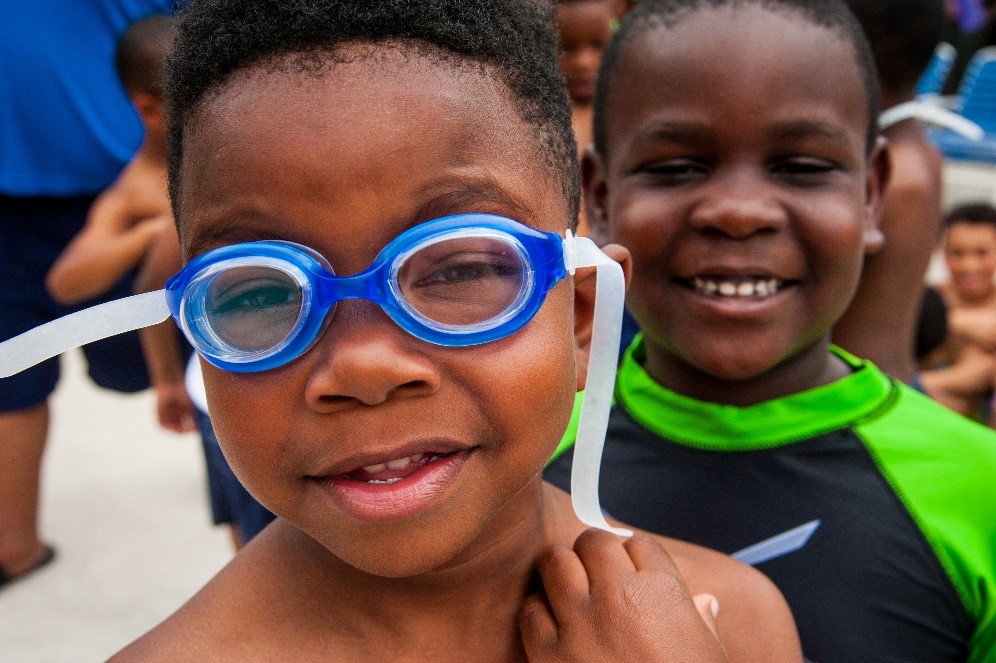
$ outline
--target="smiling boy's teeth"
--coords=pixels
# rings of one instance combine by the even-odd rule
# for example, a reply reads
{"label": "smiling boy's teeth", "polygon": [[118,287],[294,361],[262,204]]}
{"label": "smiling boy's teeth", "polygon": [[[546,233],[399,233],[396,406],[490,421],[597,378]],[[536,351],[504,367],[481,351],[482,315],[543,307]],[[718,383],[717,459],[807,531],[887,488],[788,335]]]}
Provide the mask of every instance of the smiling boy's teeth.
{"label": "smiling boy's teeth", "polygon": [[781,282],[776,279],[730,280],[715,280],[702,277],[694,277],[692,281],[693,288],[699,293],[709,295],[717,295],[727,297],[764,297],[776,294],[781,286]]}
{"label": "smiling boy's teeth", "polygon": [[386,463],[387,468],[390,470],[401,470],[407,468],[412,462],[416,460],[416,457],[412,456],[394,460],[393,460]]}
{"label": "smiling boy's teeth", "polygon": [[381,463],[376,465],[366,466],[361,467],[367,473],[373,474],[385,471],[387,468],[387,463]]}
{"label": "smiling boy's teeth", "polygon": [[738,291],[737,284],[727,281],[723,281],[718,284],[718,291],[720,295],[725,296],[735,296]]}

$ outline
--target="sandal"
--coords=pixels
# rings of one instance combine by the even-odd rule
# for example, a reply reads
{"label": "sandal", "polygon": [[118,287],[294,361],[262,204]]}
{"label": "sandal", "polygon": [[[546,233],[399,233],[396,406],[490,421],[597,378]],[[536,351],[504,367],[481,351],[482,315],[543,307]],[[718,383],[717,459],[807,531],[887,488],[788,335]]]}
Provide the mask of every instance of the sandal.
{"label": "sandal", "polygon": [[56,554],[55,549],[50,546],[45,546],[45,553],[42,557],[36,564],[25,571],[13,576],[9,575],[0,567],[0,589],[14,582],[22,579],[30,575],[34,572],[42,568],[54,560]]}

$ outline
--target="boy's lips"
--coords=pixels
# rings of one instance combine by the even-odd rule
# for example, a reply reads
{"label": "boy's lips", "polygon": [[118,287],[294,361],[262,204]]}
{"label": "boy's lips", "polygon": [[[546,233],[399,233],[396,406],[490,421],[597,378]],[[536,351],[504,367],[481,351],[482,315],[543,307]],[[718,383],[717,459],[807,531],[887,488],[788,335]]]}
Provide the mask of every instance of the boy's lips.
{"label": "boy's lips", "polygon": [[702,272],[688,277],[677,277],[672,280],[683,290],[691,294],[711,311],[724,317],[731,316],[736,317],[757,315],[783,300],[788,291],[800,283],[797,279],[784,278],[759,270],[755,272],[734,273],[717,271]]}
{"label": "boy's lips", "polygon": [[311,477],[345,511],[358,518],[365,520],[382,521],[410,517],[432,505],[455,481],[474,449],[450,443],[412,445],[390,452],[357,455],[333,465],[327,472]]}

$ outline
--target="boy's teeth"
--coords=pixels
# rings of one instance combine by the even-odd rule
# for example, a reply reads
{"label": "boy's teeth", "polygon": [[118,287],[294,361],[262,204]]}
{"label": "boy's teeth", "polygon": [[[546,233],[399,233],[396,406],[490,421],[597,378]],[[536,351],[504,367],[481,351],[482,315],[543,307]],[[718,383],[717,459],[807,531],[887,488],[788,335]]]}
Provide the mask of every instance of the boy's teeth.
{"label": "boy's teeth", "polygon": [[697,292],[708,295],[718,295],[726,297],[764,297],[776,294],[782,285],[778,279],[752,279],[746,280],[738,279],[734,280],[714,279],[695,277],[692,281],[692,285]]}
{"label": "boy's teeth", "polygon": [[390,470],[396,471],[406,469],[413,462],[421,461],[425,454],[415,454],[415,455],[393,460],[383,463],[367,466],[363,466],[362,470],[370,474],[374,474]]}
{"label": "boy's teeth", "polygon": [[387,468],[391,470],[399,470],[407,468],[412,462],[416,460],[416,457],[412,456],[394,460],[393,460],[386,463]]}

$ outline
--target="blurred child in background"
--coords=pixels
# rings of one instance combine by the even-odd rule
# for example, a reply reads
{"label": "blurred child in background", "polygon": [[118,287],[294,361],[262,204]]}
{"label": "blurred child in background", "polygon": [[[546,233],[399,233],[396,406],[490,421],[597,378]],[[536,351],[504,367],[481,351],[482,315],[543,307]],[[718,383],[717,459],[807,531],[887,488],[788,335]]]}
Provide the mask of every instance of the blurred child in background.
{"label": "blurred child in background", "polygon": [[[592,143],[592,107],[596,80],[603,50],[611,35],[614,24],[618,19],[620,9],[616,0],[559,0],[555,5],[554,18],[559,40],[559,66],[565,80],[571,104],[572,124],[579,152],[583,152]],[[587,222],[582,208],[579,215],[578,234],[587,235]]]}
{"label": "blurred child in background", "polygon": [[944,261],[949,275],[948,281],[939,287],[947,309],[947,336],[940,353],[934,356],[929,369],[921,373],[921,381],[926,393],[936,400],[959,413],[989,421],[989,404],[996,374],[996,227],[996,209],[984,202],[957,206],[948,213],[943,248]]}

